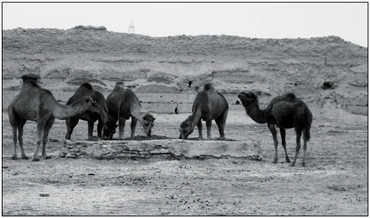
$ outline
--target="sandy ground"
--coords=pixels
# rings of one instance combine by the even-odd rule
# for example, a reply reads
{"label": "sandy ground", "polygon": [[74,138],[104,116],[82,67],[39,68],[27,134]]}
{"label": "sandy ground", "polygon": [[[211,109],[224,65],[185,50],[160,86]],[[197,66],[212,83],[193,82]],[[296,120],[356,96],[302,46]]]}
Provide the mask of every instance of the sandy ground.
{"label": "sandy ground", "polygon": [[[261,144],[263,161],[255,161],[238,158],[174,159],[118,160],[75,159],[65,159],[56,157],[62,146],[65,133],[65,125],[63,121],[56,121],[50,133],[50,140],[47,146],[47,154],[54,154],[51,159],[34,162],[30,160],[12,160],[10,157],[13,151],[11,129],[9,125],[7,113],[3,113],[3,139],[2,186],[3,190],[2,215],[368,215],[368,190],[367,145],[368,137],[367,124],[361,125],[322,124],[319,120],[314,120],[311,132],[311,140],[308,145],[306,167],[301,166],[301,154],[295,167],[290,167],[285,161],[283,149],[279,145],[279,164],[273,164],[273,148],[272,137],[266,125],[255,124],[244,113],[232,111],[229,115],[225,133],[227,138],[257,142]],[[189,114],[172,115],[156,114],[156,122],[152,134],[178,138],[179,123]],[[24,141],[26,153],[30,158],[35,149],[36,127],[35,122],[27,122],[24,131]],[[81,120],[71,138],[75,140],[83,140],[87,138],[87,123]],[[292,159],[295,151],[295,137],[294,130],[287,130],[288,153]],[[218,137],[218,132],[214,123],[212,130],[212,137]],[[125,136],[129,135],[129,124],[126,124]],[[197,130],[191,136],[197,136]],[[138,129],[137,134],[143,134]]]}

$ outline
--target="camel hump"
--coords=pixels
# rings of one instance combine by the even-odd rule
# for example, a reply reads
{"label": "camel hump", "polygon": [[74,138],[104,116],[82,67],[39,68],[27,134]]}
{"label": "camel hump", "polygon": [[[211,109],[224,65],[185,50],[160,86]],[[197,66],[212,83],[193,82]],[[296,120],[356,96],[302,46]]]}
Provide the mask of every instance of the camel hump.
{"label": "camel hump", "polygon": [[86,82],[80,85],[82,86],[79,87],[86,87],[88,89],[93,90],[92,85],[90,83]]}
{"label": "camel hump", "polygon": [[33,81],[37,82],[40,78],[40,76],[35,74],[25,74],[21,76],[23,83],[27,81]]}
{"label": "camel hump", "polygon": [[210,83],[208,83],[204,85],[204,91],[211,90],[209,89],[214,89],[213,85]]}
{"label": "camel hump", "polygon": [[120,81],[116,82],[116,84],[113,90],[114,91],[120,90],[124,90],[124,85],[125,85],[124,81]]}
{"label": "camel hump", "polygon": [[292,100],[297,98],[294,93],[286,93],[283,97],[288,99],[292,99]]}
{"label": "camel hump", "polygon": [[40,88],[40,87],[36,80],[24,80],[23,86],[24,85],[29,85],[33,87]]}
{"label": "camel hump", "polygon": [[281,100],[287,101],[293,103],[299,103],[304,102],[301,99],[297,98],[295,94],[293,93],[288,93],[284,94],[281,98]]}

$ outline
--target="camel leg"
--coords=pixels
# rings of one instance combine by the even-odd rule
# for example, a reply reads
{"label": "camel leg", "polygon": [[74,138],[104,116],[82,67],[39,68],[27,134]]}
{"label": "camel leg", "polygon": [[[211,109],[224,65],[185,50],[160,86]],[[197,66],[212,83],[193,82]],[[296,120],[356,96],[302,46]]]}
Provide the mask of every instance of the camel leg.
{"label": "camel leg", "polygon": [[35,153],[34,153],[32,161],[38,161],[41,159],[38,156],[38,152],[40,148],[41,143],[43,134],[44,132],[45,121],[38,121],[37,124],[37,147]]}
{"label": "camel leg", "polygon": [[99,138],[102,138],[102,131],[104,126],[104,122],[100,119],[98,121],[97,130],[97,134]]}
{"label": "camel leg", "polygon": [[17,123],[15,114],[11,105],[8,108],[8,112],[9,122],[11,126],[13,135],[13,154],[12,159],[17,159],[16,147],[17,139],[17,127],[16,123]]}
{"label": "camel leg", "polygon": [[222,115],[216,119],[215,120],[219,130],[220,137],[221,139],[225,139],[225,136],[224,131],[227,117],[228,111],[228,109],[226,109]]}
{"label": "camel leg", "polygon": [[295,157],[291,165],[291,166],[295,166],[296,160],[301,146],[300,141],[302,133],[303,132],[296,129],[296,150]]}
{"label": "camel leg", "polygon": [[280,128],[280,132],[282,141],[282,145],[284,149],[286,157],[286,162],[290,163],[291,162],[286,149],[286,129],[284,128]]}
{"label": "camel leg", "polygon": [[203,139],[202,132],[202,123],[200,118],[197,124],[198,131],[199,135],[199,139],[202,140]]}
{"label": "camel leg", "polygon": [[302,166],[305,167],[305,155],[307,147],[307,139],[305,134],[303,134],[303,159]]}
{"label": "camel leg", "polygon": [[273,163],[277,163],[278,161],[278,145],[277,134],[275,126],[275,124],[268,124],[268,128],[269,128],[272,134],[274,142],[275,154],[274,160]]}
{"label": "camel leg", "polygon": [[79,120],[80,119],[73,117],[75,118],[66,119],[65,121],[67,129],[67,133],[65,137],[65,138],[69,140],[71,139],[71,135],[75,126],[78,124]]}
{"label": "camel leg", "polygon": [[12,125],[13,139],[13,154],[12,159],[15,160],[17,159],[16,147],[17,139],[17,127],[16,127]]}
{"label": "camel leg", "polygon": [[28,159],[28,158],[25,154],[23,146],[23,128],[26,122],[26,120],[20,120],[18,124],[18,130],[19,132],[18,139],[20,147],[22,159]]}
{"label": "camel leg", "polygon": [[134,138],[136,129],[137,122],[138,120],[136,118],[132,117],[131,120],[131,127],[130,125],[131,129],[131,138]]}
{"label": "camel leg", "polygon": [[124,135],[124,131],[126,119],[123,118],[119,118],[119,138],[122,139],[123,139]]}
{"label": "camel leg", "polygon": [[93,138],[93,133],[94,125],[94,121],[89,120],[88,123],[88,140],[92,140]]}
{"label": "camel leg", "polygon": [[44,129],[44,132],[42,142],[43,146],[42,147],[42,157],[46,159],[50,159],[51,157],[46,155],[46,144],[48,140],[48,135],[51,128],[54,122],[54,119],[50,120],[45,123]]}
{"label": "camel leg", "polygon": [[211,132],[212,120],[206,120],[207,134],[207,138],[210,139],[211,139]]}

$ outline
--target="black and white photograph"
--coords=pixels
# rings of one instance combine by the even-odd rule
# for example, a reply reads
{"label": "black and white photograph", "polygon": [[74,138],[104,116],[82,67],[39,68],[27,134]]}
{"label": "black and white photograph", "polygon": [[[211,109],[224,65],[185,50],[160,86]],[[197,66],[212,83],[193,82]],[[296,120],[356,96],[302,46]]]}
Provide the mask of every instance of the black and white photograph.
{"label": "black and white photograph", "polygon": [[368,149],[368,2],[302,2],[192,1],[54,2],[2,1],[2,216],[369,216]]}

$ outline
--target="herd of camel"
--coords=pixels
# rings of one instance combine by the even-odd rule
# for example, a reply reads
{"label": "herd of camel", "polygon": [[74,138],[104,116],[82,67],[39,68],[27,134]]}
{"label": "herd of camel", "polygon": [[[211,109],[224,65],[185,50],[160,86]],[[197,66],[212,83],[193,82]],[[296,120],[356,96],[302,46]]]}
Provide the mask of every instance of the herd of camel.
{"label": "herd of camel", "polygon": [[[27,120],[37,121],[37,147],[32,160],[40,161],[38,154],[42,143],[42,157],[46,159],[51,157],[46,155],[45,149],[49,132],[54,122],[55,118],[65,120],[67,129],[66,139],[70,139],[74,128],[80,119],[88,122],[88,138],[92,139],[94,122],[98,120],[97,132],[99,138],[111,141],[118,125],[119,129],[119,138],[122,139],[126,120],[131,118],[131,137],[134,137],[137,121],[141,125],[146,135],[150,137],[155,118],[149,113],[143,112],[138,98],[132,90],[123,88],[122,82],[117,82],[111,94],[105,99],[101,93],[93,89],[90,83],[83,83],[65,105],[59,103],[50,91],[40,87],[38,81],[40,77],[32,74],[22,75],[23,84],[20,92],[10,104],[8,108],[9,121],[12,127],[14,148],[13,159],[17,159],[16,144],[18,138],[22,159],[28,159],[24,152],[23,145],[23,127]],[[261,111],[259,107],[258,98],[255,93],[243,91],[238,96],[248,115],[257,123],[266,123],[273,137],[275,152],[273,163],[278,163],[278,155],[277,150],[278,144],[276,126],[279,128],[287,162],[291,162],[287,153],[285,135],[286,128],[294,128],[296,133],[296,152],[291,166],[295,165],[301,145],[300,139],[303,133],[303,158],[302,165],[305,166],[305,154],[310,136],[310,129],[312,121],[312,113],[304,102],[291,93],[273,98],[267,107]],[[180,139],[187,139],[197,125],[200,140],[202,137],[202,120],[206,121],[207,133],[207,138],[211,138],[211,130],[212,120],[216,121],[221,139],[225,139],[224,131],[229,107],[226,98],[215,89],[211,83],[206,83],[202,91],[197,94],[192,106],[192,113],[180,126]]]}

